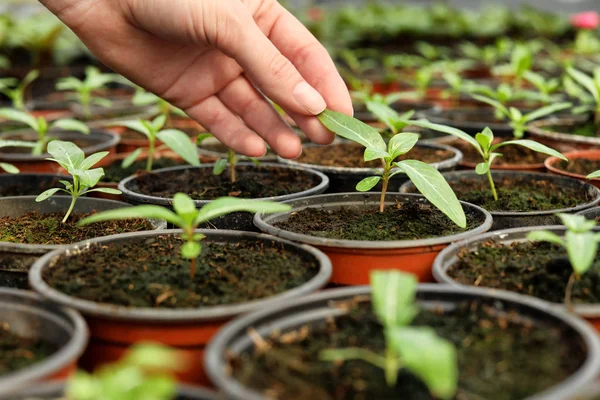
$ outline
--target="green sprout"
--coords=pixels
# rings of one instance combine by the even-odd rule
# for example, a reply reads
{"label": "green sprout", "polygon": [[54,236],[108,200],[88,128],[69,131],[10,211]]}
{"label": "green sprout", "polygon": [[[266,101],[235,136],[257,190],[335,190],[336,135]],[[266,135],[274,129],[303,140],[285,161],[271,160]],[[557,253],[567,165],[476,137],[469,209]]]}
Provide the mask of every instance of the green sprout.
{"label": "green sprout", "polygon": [[52,52],[56,50],[59,38],[66,29],[65,25],[57,18],[51,14],[44,13],[24,18],[23,17],[12,20],[13,24],[7,36],[7,47],[26,49],[31,57],[31,65],[38,66],[51,62]]}
{"label": "green sprout", "polygon": [[[0,108],[0,117],[13,121],[22,123],[28,126],[37,133],[38,139],[35,146],[32,147],[32,155],[37,156],[42,155],[52,138],[48,137],[48,132],[54,129],[60,129],[70,131],[76,131],[86,135],[90,133],[90,128],[80,121],[72,119],[61,119],[53,121],[50,124],[44,117],[35,117],[30,113],[8,108]],[[22,146],[26,148],[31,146]],[[24,141],[22,143],[29,143]]]}
{"label": "green sprout", "polygon": [[518,44],[513,47],[510,63],[497,66],[492,69],[492,73],[496,75],[509,75],[514,77],[514,87],[521,88],[525,73],[531,69],[533,65],[533,61],[534,57],[533,52],[529,47],[523,44]]}
{"label": "green sprout", "polygon": [[579,215],[561,214],[556,214],[560,218],[567,229],[563,238],[549,231],[544,230],[532,231],[527,236],[527,240],[548,242],[563,247],[567,250],[568,258],[573,270],[568,282],[565,294],[565,303],[570,310],[572,309],[571,294],[574,281],[577,280],[590,269],[595,259],[600,239],[600,234],[592,232],[596,225],[596,220],[588,220],[583,216]]}
{"label": "green sprout", "polygon": [[200,241],[206,237],[202,234],[194,232],[198,226],[213,219],[230,213],[243,211],[255,213],[276,213],[288,211],[292,207],[288,205],[275,202],[239,199],[230,197],[223,197],[212,201],[198,210],[194,202],[187,194],[178,193],[173,196],[173,212],[161,206],[149,205],[143,205],[107,211],[95,214],[80,221],[79,225],[86,225],[100,221],[148,218],[164,220],[182,229],[181,237],[185,242],[181,248],[181,257],[191,260],[190,267],[190,276],[194,279],[196,271],[196,259],[200,256],[202,249]]}
{"label": "green sprout", "polygon": [[[26,142],[22,141],[6,140],[0,139],[0,148],[7,147],[24,147],[31,148],[35,147],[35,143]],[[17,174],[21,171],[14,165],[8,163],[0,162],[0,169],[8,173],[13,174]]]}
{"label": "green sprout", "polygon": [[387,145],[382,137],[376,129],[354,118],[341,113],[326,110],[318,116],[323,125],[333,132],[340,136],[365,146],[364,161],[380,160],[382,167],[379,175],[365,178],[357,184],[356,190],[363,192],[370,190],[382,181],[382,187],[379,210],[383,213],[385,205],[385,198],[389,182],[394,175],[404,172],[422,194],[436,207],[445,214],[460,227],[466,227],[466,218],[461,205],[451,188],[439,171],[432,166],[417,160],[409,160],[395,161],[398,157],[407,153],[413,148],[419,139],[419,135],[415,133],[400,133],[392,137]]}
{"label": "green sprout", "polygon": [[25,93],[28,86],[39,77],[39,70],[32,70],[20,81],[15,78],[8,77],[6,78],[0,78],[0,92],[6,96],[11,100],[13,108],[22,111],[26,111],[25,102]]}
{"label": "green sprout", "polygon": [[[146,167],[146,171],[151,172],[156,151],[160,149],[156,147],[156,141],[159,140],[167,147],[179,155],[188,163],[195,166],[201,165],[196,147],[193,142],[185,132],[175,129],[162,129],[166,122],[166,116],[162,114],[151,121],[141,120],[122,121],[112,125],[115,126],[122,126],[140,133],[147,137],[148,142]],[[122,163],[122,167],[126,168],[133,164],[144,149],[138,148],[126,157]]]}
{"label": "green sprout", "polygon": [[482,132],[476,134],[475,138],[463,131],[452,127],[432,123],[426,120],[419,120],[417,121],[410,121],[412,125],[452,135],[472,145],[481,157],[482,161],[476,165],[475,172],[479,175],[487,175],[490,187],[494,200],[498,201],[498,196],[492,176],[492,165],[495,159],[503,155],[497,150],[504,146],[513,145],[517,145],[525,147],[536,152],[556,157],[568,161],[561,153],[549,147],[532,140],[525,139],[504,141],[494,145],[494,136],[492,130],[486,127]]}
{"label": "green sprout", "polygon": [[64,188],[54,188],[46,190],[36,198],[36,202],[41,202],[46,200],[60,191],[71,195],[71,203],[62,221],[64,224],[72,212],[78,198],[87,193],[94,192],[100,192],[112,194],[121,194],[121,191],[110,188],[94,188],[98,183],[104,174],[103,168],[90,169],[102,159],[110,153],[106,151],[93,154],[86,158],[84,153],[78,146],[71,142],[55,140],[48,144],[48,153],[53,157],[46,160],[55,161],[70,174],[72,178],[72,182],[61,180],[59,182],[64,185]]}
{"label": "green sprout", "polygon": [[324,361],[337,362],[355,360],[361,360],[382,369],[388,386],[392,387],[396,386],[399,370],[406,369],[422,381],[436,398],[445,399],[454,398],[458,384],[458,370],[456,348],[451,342],[441,337],[430,327],[414,327],[409,325],[419,312],[415,299],[417,288],[416,276],[398,271],[375,271],[370,274],[373,310],[383,328],[385,340],[385,353],[381,355],[364,348],[354,347],[338,349],[328,349],[320,352],[320,359]]}
{"label": "green sprout", "polygon": [[579,85],[585,89],[593,97],[593,103],[589,104],[585,109],[585,111],[591,111],[594,115],[594,121],[596,125],[600,125],[600,67],[595,68],[592,77],[572,67],[568,67],[567,72],[568,76]]}
{"label": "green sprout", "polygon": [[547,79],[542,75],[532,71],[526,71],[523,77],[539,91],[540,99],[544,104],[548,104],[556,99],[556,96],[552,96],[561,88],[561,80],[558,78],[551,78]]}
{"label": "green sprout", "polygon": [[[220,159],[215,162],[213,169],[213,175],[221,175],[228,167],[230,172],[230,182],[234,184],[237,180],[237,176],[236,167],[239,161],[243,160],[247,160],[251,161],[254,165],[258,166],[261,163],[258,159],[250,157],[237,155],[232,149],[228,149],[226,157]],[[209,133],[199,134],[196,141],[196,145],[200,147],[202,143],[207,139],[215,137]]]}
{"label": "green sprout", "polygon": [[381,122],[385,124],[391,131],[392,135],[396,135],[408,126],[411,118],[414,116],[414,110],[408,111],[402,114],[398,114],[395,110],[390,107],[383,102],[376,101],[370,100],[372,101],[367,101],[366,106],[369,111]]}
{"label": "green sprout", "polygon": [[187,117],[184,111],[172,105],[168,102],[160,97],[150,92],[146,91],[140,87],[137,87],[134,95],[132,99],[132,103],[136,106],[155,106],[158,108],[160,115],[164,115],[167,121],[169,121],[171,115],[174,115],[182,117]]}
{"label": "green sprout", "polygon": [[502,55],[498,48],[494,45],[481,46],[477,44],[470,42],[464,42],[459,45],[459,49],[463,56],[473,60],[477,61],[483,65],[491,68],[499,61]]}

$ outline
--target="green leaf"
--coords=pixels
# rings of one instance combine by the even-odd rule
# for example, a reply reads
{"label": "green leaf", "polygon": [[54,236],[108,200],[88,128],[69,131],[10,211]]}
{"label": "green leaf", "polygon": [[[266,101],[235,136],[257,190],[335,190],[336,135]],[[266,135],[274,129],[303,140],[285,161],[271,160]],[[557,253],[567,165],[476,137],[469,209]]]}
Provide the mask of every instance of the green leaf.
{"label": "green leaf", "polygon": [[166,122],[166,116],[164,115],[159,115],[151,122],[153,129],[156,132],[160,131],[162,129]]}
{"label": "green leaf", "polygon": [[394,350],[400,356],[402,364],[412,373],[424,382],[435,397],[442,399],[452,399],[456,393],[458,384],[458,371],[456,349],[452,343],[438,336],[432,328],[424,327],[402,327],[389,329],[386,333],[386,337]]}
{"label": "green leaf", "polygon": [[386,328],[391,328],[410,324],[419,311],[415,303],[415,298],[418,282],[416,276],[410,274],[392,270],[388,271],[379,271],[375,270],[370,273],[370,283],[372,294],[372,299],[373,309],[379,320]]}
{"label": "green leaf", "polygon": [[364,160],[365,162],[372,161],[378,159],[385,159],[391,157],[389,153],[385,151],[381,151],[370,148],[366,148],[364,154]]}
{"label": "green leaf", "polygon": [[109,126],[114,126],[125,127],[131,130],[133,130],[143,134],[149,138],[152,134],[146,125],[140,120],[133,120],[129,121],[121,121],[117,123],[112,124]]}
{"label": "green leaf", "polygon": [[181,250],[182,257],[186,258],[191,259],[197,258],[201,253],[201,244],[197,242],[193,241],[194,242],[187,242],[182,245]]}
{"label": "green leaf", "polygon": [[576,81],[579,85],[583,86],[593,97],[596,103],[600,103],[600,90],[596,86],[592,78],[580,71],[572,67],[568,67],[566,71],[572,79]]}
{"label": "green leaf", "polygon": [[89,190],[85,193],[96,192],[100,192],[110,194],[112,194],[119,195],[123,193],[120,190],[111,188],[95,188],[90,190]]}
{"label": "green leaf", "polygon": [[586,175],[586,179],[593,179],[600,178],[600,170],[593,172],[587,176]]}
{"label": "green leaf", "polygon": [[509,111],[504,105],[497,101],[487,97],[475,94],[473,94],[472,97],[477,100],[485,103],[493,107],[509,118],[511,117],[511,115]]}
{"label": "green leaf", "polygon": [[157,133],[157,138],[165,144],[169,148],[184,159],[188,164],[196,166],[200,165],[199,155],[196,146],[187,134],[179,130],[171,129],[167,129]]}
{"label": "green leaf", "polygon": [[41,202],[46,200],[62,189],[58,188],[53,188],[45,191],[36,197],[36,202]]}
{"label": "green leaf", "polygon": [[543,117],[554,113],[558,111],[564,110],[572,107],[572,103],[564,102],[563,103],[559,103],[543,107],[537,110],[530,113],[526,114],[524,118],[526,122],[530,122]]}
{"label": "green leaf", "polygon": [[132,103],[137,106],[146,106],[158,103],[160,100],[160,98],[152,93],[146,91],[139,87],[132,98]]}
{"label": "green leaf", "polygon": [[368,148],[381,151],[386,151],[386,145],[384,140],[376,129],[356,119],[345,114],[328,110],[324,110],[318,117],[321,122],[326,128],[340,136],[358,143]]}
{"label": "green leaf", "polygon": [[21,171],[18,168],[11,164],[5,163],[0,162],[0,169],[1,169],[10,174],[17,174]]}
{"label": "green leaf", "polygon": [[393,159],[395,159],[399,156],[405,154],[411,150],[415,146],[419,139],[420,135],[416,133],[412,133],[404,132],[405,133],[400,133],[393,136],[388,145],[388,151]]}
{"label": "green leaf", "polygon": [[545,154],[559,158],[563,160],[568,161],[566,157],[559,152],[549,147],[539,143],[532,140],[523,139],[519,140],[505,141],[500,143],[492,146],[491,151],[494,151],[499,148],[508,145],[519,145],[540,153]]}
{"label": "green leaf", "polygon": [[124,158],[121,164],[121,168],[125,169],[129,167],[135,163],[142,152],[144,150],[141,148],[139,148],[129,154],[126,158]]}
{"label": "green leaf", "polygon": [[596,225],[596,221],[586,219],[585,216],[562,213],[556,214],[561,220],[564,225],[571,231],[578,233],[582,233],[587,232],[593,229]]}
{"label": "green leaf", "polygon": [[91,155],[84,159],[84,161],[80,164],[79,169],[84,170],[90,169],[92,167],[109,154],[108,150],[103,152],[101,152],[95,153]]}
{"label": "green leaf", "polygon": [[523,120],[523,116],[521,112],[516,108],[514,107],[510,107],[509,110],[510,113],[509,114],[511,120],[514,121],[519,121],[519,122]]}
{"label": "green leaf", "polygon": [[69,171],[73,176],[77,176],[80,180],[81,185],[90,188],[94,187],[100,180],[104,176],[104,172],[103,168],[96,168],[94,169],[83,170],[81,169],[76,169]]}
{"label": "green leaf", "polygon": [[85,157],[84,153],[78,146],[71,142],[55,140],[48,143],[47,150],[53,157],[55,159],[63,163],[68,172],[72,174],[72,171],[79,169],[80,165],[84,161]]}
{"label": "green leaf", "polygon": [[475,171],[478,175],[482,175],[487,174],[490,168],[490,166],[488,162],[481,162],[476,165]]}
{"label": "green leaf", "polygon": [[7,147],[22,147],[33,148],[37,145],[36,144],[35,142],[31,142],[12,140],[6,140],[0,139],[0,148]]}
{"label": "green leaf", "polygon": [[0,117],[13,121],[20,122],[28,126],[35,131],[38,132],[39,128],[37,120],[29,113],[8,108],[0,108]]}
{"label": "green leaf", "polygon": [[57,81],[56,88],[56,89],[60,91],[71,90],[79,90],[83,84],[80,80],[74,77],[67,77],[65,78],[61,78]]}
{"label": "green leaf", "polygon": [[215,175],[219,175],[223,173],[223,172],[227,167],[228,163],[227,159],[220,159],[216,161],[213,167],[213,174]]}
{"label": "green leaf", "polygon": [[277,213],[289,211],[291,209],[291,205],[268,201],[249,200],[230,197],[222,197],[212,201],[200,209],[195,221],[195,225],[209,221],[220,216],[235,212],[240,212],[242,211],[254,213]]}
{"label": "green leaf", "polygon": [[171,223],[179,227],[182,227],[182,220],[173,212],[163,207],[152,205],[140,205],[140,206],[120,208],[120,209],[104,211],[90,216],[82,220],[77,224],[81,226],[87,225],[98,222],[114,220],[122,220],[143,218],[163,220]]}
{"label": "green leaf", "polygon": [[211,138],[215,138],[213,137],[215,136],[209,133],[204,133],[199,135],[198,134],[196,141],[196,146],[200,147],[204,140]]}
{"label": "green leaf", "polygon": [[452,189],[438,170],[428,164],[415,160],[404,160],[394,164],[403,170],[408,176],[418,190],[436,207],[445,214],[455,223],[462,228],[466,228],[466,217],[463,208]]}
{"label": "green leaf", "polygon": [[96,97],[92,99],[92,103],[99,106],[104,108],[108,108],[112,106],[113,102],[111,100],[104,98],[100,98]]}
{"label": "green leaf", "polygon": [[387,105],[381,102],[373,101],[367,101],[366,106],[369,111],[376,116],[377,119],[382,122],[386,125],[395,133],[397,132],[396,128],[396,124],[401,121],[398,113]]}
{"label": "green leaf", "polygon": [[370,190],[374,187],[381,181],[381,177],[377,176],[372,176],[374,177],[368,177],[361,180],[356,186],[356,190],[362,192],[366,192]]}
{"label": "green leaf", "polygon": [[487,152],[489,149],[494,139],[494,137],[492,131],[487,127],[481,132],[476,134],[475,137],[476,140],[480,145],[483,150]]}
{"label": "green leaf", "polygon": [[19,85],[19,90],[23,91],[23,90],[39,77],[40,73],[39,74],[39,70],[35,69],[29,72],[23,79]]}
{"label": "green leaf", "polygon": [[180,216],[185,220],[191,223],[193,222],[198,212],[195,205],[194,201],[187,195],[183,193],[176,193],[173,198],[173,207],[176,213]]}
{"label": "green leaf", "polygon": [[593,232],[588,232],[580,233],[569,231],[568,230],[565,235],[565,241],[570,262],[575,272],[580,275],[584,274],[592,265],[595,259],[598,247],[598,243]]}
{"label": "green leaf", "polygon": [[411,121],[411,125],[412,125],[440,132],[449,134],[465,141],[470,144],[482,155],[482,151],[480,146],[478,142],[472,136],[461,130],[451,127],[439,124],[432,123],[427,120],[423,120]]}
{"label": "green leaf", "polygon": [[543,242],[547,242],[555,244],[562,246],[564,245],[563,239],[557,235],[551,232],[544,230],[539,230],[537,231],[533,231],[528,233],[527,238],[528,240],[533,241]]}

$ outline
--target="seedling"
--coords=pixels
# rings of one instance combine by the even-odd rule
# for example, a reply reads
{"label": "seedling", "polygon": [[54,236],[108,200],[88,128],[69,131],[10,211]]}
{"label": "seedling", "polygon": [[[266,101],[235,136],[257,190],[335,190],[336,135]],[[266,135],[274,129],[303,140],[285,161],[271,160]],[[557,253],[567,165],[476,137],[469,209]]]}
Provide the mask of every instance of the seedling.
{"label": "seedling", "polygon": [[480,133],[476,133],[475,138],[465,132],[456,128],[438,124],[431,123],[426,120],[411,121],[411,124],[417,126],[449,134],[465,141],[473,146],[477,151],[483,160],[476,165],[475,172],[479,175],[487,175],[490,187],[494,200],[498,201],[498,197],[492,175],[492,165],[495,159],[503,155],[497,150],[504,146],[513,145],[517,145],[525,147],[537,152],[560,158],[561,160],[569,161],[561,153],[551,148],[532,140],[525,139],[505,141],[495,144],[492,129],[486,128]]}
{"label": "seedling", "polygon": [[522,87],[522,82],[524,78],[525,72],[531,70],[533,63],[533,53],[528,46],[521,44],[516,44],[512,51],[510,63],[493,67],[492,72],[497,75],[509,75],[514,77],[514,86],[518,88]]}
{"label": "seedling", "polygon": [[26,49],[31,57],[31,65],[38,66],[50,62],[52,52],[56,49],[59,37],[66,29],[65,25],[57,18],[53,15],[43,13],[26,18],[22,17],[13,19],[11,27],[7,38],[7,47]]}
{"label": "seedling", "polygon": [[171,115],[176,115],[182,117],[187,117],[187,114],[180,109],[172,105],[167,101],[152,93],[148,92],[138,86],[134,95],[132,99],[132,103],[137,106],[155,106],[158,108],[160,115],[164,115],[168,121]]}
{"label": "seedling", "polygon": [[97,184],[104,174],[103,168],[90,169],[102,159],[110,153],[106,151],[93,154],[86,158],[84,153],[78,146],[71,142],[55,140],[48,144],[48,153],[53,157],[46,159],[56,162],[70,174],[72,178],[72,182],[62,180],[58,181],[63,184],[65,188],[54,188],[46,190],[36,198],[36,202],[41,202],[46,200],[60,191],[71,195],[71,202],[69,208],[62,221],[64,224],[72,212],[78,198],[87,193],[94,192],[101,192],[111,194],[121,194],[121,191],[110,188],[94,188]]}
{"label": "seedling", "polygon": [[224,197],[214,200],[197,210],[193,200],[188,195],[181,193],[176,193],[173,199],[173,212],[163,207],[152,205],[144,205],[106,211],[88,217],[79,222],[80,226],[102,221],[144,218],[150,218],[164,220],[182,229],[181,237],[185,242],[181,248],[181,256],[190,260],[190,276],[194,279],[196,271],[196,259],[200,256],[202,249],[201,242],[206,236],[194,231],[198,226],[211,220],[230,213],[243,211],[255,213],[275,213],[289,211],[291,206],[275,202],[247,200],[229,197]]}
{"label": "seedling", "polygon": [[69,380],[66,386],[66,397],[70,400],[139,400],[143,399],[154,400],[170,400],[175,398],[177,394],[177,382],[173,375],[187,362],[175,350],[158,344],[148,343],[134,345],[123,358],[118,361],[99,368],[91,374],[79,369]]}
{"label": "seedling", "polygon": [[[48,144],[52,138],[48,137],[48,132],[54,129],[60,129],[70,131],[76,131],[86,135],[90,133],[89,127],[79,121],[72,119],[61,119],[53,121],[50,124],[44,117],[35,117],[29,113],[8,108],[0,108],[0,117],[4,118],[8,120],[20,122],[28,126],[38,134],[38,140],[32,148],[31,154],[36,156],[43,154]],[[24,144],[30,142],[21,141]],[[29,146],[21,146],[24,147],[31,147]]]}
{"label": "seedling", "polygon": [[370,190],[382,181],[382,189],[379,208],[380,212],[384,211],[386,194],[389,182],[394,175],[404,172],[422,194],[436,207],[445,214],[455,223],[462,228],[466,227],[466,218],[461,205],[453,191],[439,171],[430,165],[416,160],[404,160],[396,162],[396,158],[409,152],[415,146],[420,136],[415,133],[401,133],[393,136],[387,145],[382,137],[376,129],[358,120],[344,114],[328,110],[326,110],[318,116],[322,124],[330,130],[340,136],[360,144],[366,148],[364,155],[364,161],[380,160],[382,167],[378,176],[367,177],[357,184],[356,190],[363,192]]}
{"label": "seedling", "polygon": [[[4,140],[0,139],[0,148],[7,147],[24,147],[33,148],[35,145],[35,143],[26,142],[22,141]],[[13,174],[17,174],[21,171],[14,165],[8,163],[0,162],[0,169],[8,173]]]}
{"label": "seedling", "polygon": [[77,101],[81,105],[83,116],[87,119],[91,117],[91,111],[90,107],[92,104],[104,107],[110,107],[113,103],[106,98],[96,97],[92,96],[94,92],[105,88],[108,83],[120,81],[120,75],[109,73],[101,73],[99,69],[95,67],[87,67],[85,71],[85,79],[81,80],[74,77],[60,78],[56,85],[57,90],[62,91],[71,91],[75,92],[68,97],[73,100]]}
{"label": "seedling", "polygon": [[371,100],[366,102],[366,106],[369,111],[376,116],[377,119],[388,127],[393,135],[395,135],[402,131],[409,123],[414,114],[413,110],[408,111],[400,115],[385,103],[373,100]]}
{"label": "seedling", "polygon": [[39,74],[39,70],[32,70],[20,81],[15,78],[8,77],[6,78],[0,78],[0,92],[6,96],[11,100],[13,108],[22,111],[26,111],[25,102],[25,91],[30,84],[38,78]]}
{"label": "seedling", "polygon": [[[229,166],[230,175],[230,179],[231,183],[235,183],[237,179],[236,167],[239,161],[244,160],[250,160],[253,164],[258,166],[260,163],[258,159],[250,157],[237,155],[232,149],[228,149],[226,157],[220,159],[215,162],[213,169],[213,175],[221,175]],[[209,133],[199,134],[196,141],[196,145],[200,147],[203,141],[209,138],[215,137]]]}
{"label": "seedling", "polygon": [[524,78],[530,83],[535,86],[538,91],[540,95],[540,99],[543,103],[547,104],[555,100],[556,96],[552,96],[561,88],[561,82],[559,78],[552,78],[548,79],[544,78],[541,74],[536,73],[532,71],[526,71],[524,74]]}
{"label": "seedling", "polygon": [[600,67],[596,67],[591,77],[582,72],[572,67],[567,67],[567,74],[578,84],[585,89],[592,95],[594,102],[586,107],[586,111],[591,111],[594,115],[594,121],[596,125],[600,125]]}
{"label": "seedling", "polygon": [[406,369],[425,383],[435,398],[446,399],[454,398],[458,384],[458,370],[456,349],[453,343],[437,335],[431,327],[414,327],[409,325],[419,312],[415,299],[417,288],[416,276],[398,271],[373,271],[370,276],[373,310],[382,326],[385,339],[385,351],[383,355],[364,348],[354,347],[339,349],[328,349],[320,352],[320,360],[338,362],[361,360],[382,369],[388,386],[392,387],[396,386],[399,370]]}
{"label": "seedling", "polygon": [[481,46],[471,42],[465,42],[459,45],[459,49],[463,55],[471,59],[475,60],[488,67],[492,67],[497,64],[500,59],[502,55],[497,47],[493,45]]}
{"label": "seedling", "polygon": [[432,67],[427,66],[418,69],[415,73],[414,78],[414,82],[415,88],[419,96],[423,98],[427,95],[427,91],[433,79],[433,75],[434,71]]}
{"label": "seedling", "polygon": [[513,128],[513,136],[519,139],[523,137],[525,133],[528,124],[533,121],[552,114],[558,111],[564,110],[572,107],[572,104],[567,102],[558,103],[551,105],[545,106],[529,113],[524,114],[518,109],[514,107],[507,107],[500,103],[492,99],[479,95],[473,95],[472,97],[477,100],[485,103],[493,107],[498,112],[502,114],[506,118],[511,121],[509,125]]}
{"label": "seedling", "polygon": [[568,282],[565,294],[565,303],[570,310],[572,310],[571,294],[574,281],[577,280],[590,269],[595,259],[600,239],[600,234],[592,232],[596,225],[596,220],[587,220],[584,216],[565,214],[557,214],[567,229],[563,238],[549,231],[543,230],[533,231],[528,234],[527,238],[532,241],[540,241],[552,243],[564,247],[567,251],[569,261],[573,269]]}

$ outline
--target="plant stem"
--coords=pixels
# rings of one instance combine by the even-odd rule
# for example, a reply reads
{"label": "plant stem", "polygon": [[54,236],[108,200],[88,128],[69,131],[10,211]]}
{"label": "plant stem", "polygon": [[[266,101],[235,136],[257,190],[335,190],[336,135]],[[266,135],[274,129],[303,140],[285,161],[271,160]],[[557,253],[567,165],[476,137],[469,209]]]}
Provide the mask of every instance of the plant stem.
{"label": "plant stem", "polygon": [[392,348],[388,346],[385,353],[385,376],[386,382],[389,387],[393,387],[396,386],[398,374],[398,361]]}
{"label": "plant stem", "polygon": [[80,191],[79,179],[77,176],[73,176],[73,185],[71,189],[71,194],[72,198],[70,206],[61,223],[65,223],[73,210],[77,199],[79,197]]}
{"label": "plant stem", "polygon": [[388,189],[389,177],[384,177],[383,179],[383,183],[381,195],[380,200],[380,212],[382,213],[384,212],[385,204],[385,200],[387,189]]}
{"label": "plant stem", "polygon": [[499,200],[498,199],[498,197],[493,179],[492,180],[491,169],[491,165],[487,172],[487,175],[491,190],[495,201]]}
{"label": "plant stem", "polygon": [[72,198],[70,206],[62,221],[62,223],[66,223],[67,220],[73,210],[75,204],[78,196],[72,195]]}
{"label": "plant stem", "polygon": [[230,171],[231,183],[235,183],[236,181],[236,171],[235,164],[232,163],[230,166]]}
{"label": "plant stem", "polygon": [[235,183],[236,181],[236,172],[235,170],[237,162],[235,155],[235,153],[233,150],[229,149],[227,155],[228,162],[230,167],[230,175],[231,183]]}
{"label": "plant stem", "polygon": [[80,102],[82,106],[82,109],[83,115],[85,119],[89,119],[91,115],[90,104],[91,97],[89,92],[82,92],[80,95]]}
{"label": "plant stem", "polygon": [[151,136],[149,139],[149,143],[148,154],[146,165],[146,170],[147,172],[151,172],[152,168],[155,150],[155,138]]}
{"label": "plant stem", "polygon": [[571,299],[572,293],[572,288],[575,280],[577,276],[577,272],[574,272],[570,275],[566,289],[565,295],[565,299],[564,301],[568,311],[573,313],[573,307]]}

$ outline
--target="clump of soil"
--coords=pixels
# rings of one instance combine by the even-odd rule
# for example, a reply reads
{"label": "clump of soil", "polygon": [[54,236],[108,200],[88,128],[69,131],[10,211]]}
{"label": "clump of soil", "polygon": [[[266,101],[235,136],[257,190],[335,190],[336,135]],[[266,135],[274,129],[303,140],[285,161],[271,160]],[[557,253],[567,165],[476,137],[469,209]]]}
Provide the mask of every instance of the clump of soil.
{"label": "clump of soil", "polygon": [[26,338],[18,335],[11,331],[9,323],[0,321],[0,376],[10,373],[29,366],[50,356],[58,350],[57,346],[37,338]]}
{"label": "clump of soil", "polygon": [[[573,339],[572,333],[543,322],[534,322],[520,315],[516,311],[473,302],[464,302],[451,309],[442,308],[421,310],[413,322],[412,326],[427,326],[456,345],[459,376],[457,400],[512,400],[526,398],[549,388],[568,378],[582,365],[586,357],[584,344]],[[396,386],[390,388],[386,383],[382,369],[360,360],[337,362],[322,361],[319,356],[322,350],[356,347],[370,350],[378,354],[385,354],[385,339],[382,327],[368,304],[355,306],[349,313],[323,324],[303,327],[291,333],[266,339],[268,344],[268,351],[255,350],[229,357],[230,373],[243,384],[261,392],[271,399],[300,400],[392,399],[415,400],[434,400],[424,383],[406,370],[400,370]]]}
{"label": "clump of soil", "polygon": [[270,245],[262,241],[244,240],[234,243],[203,241],[203,253],[197,260],[195,278],[190,278],[190,261],[181,257],[180,248],[183,242],[180,238],[172,236],[160,236],[91,247],[71,256],[63,256],[50,268],[45,270],[43,279],[54,288],[71,296],[96,302],[135,307],[178,308],[192,308],[239,303],[271,296],[299,286],[310,280],[317,274],[319,266],[315,259],[300,254],[274,242]]}
{"label": "clump of soil", "polygon": [[[496,158],[491,168],[502,166],[515,165],[519,164],[524,165],[543,164],[545,160],[548,156],[534,151],[525,147],[516,145],[512,146],[509,145],[500,149],[503,155],[504,156]],[[456,140],[451,143],[452,146],[458,148],[463,154],[463,164],[470,164],[474,165],[479,163],[482,161],[481,156],[473,146],[461,140]],[[503,139],[495,140],[495,144],[503,141]],[[512,140],[512,138],[508,138],[507,140]]]}
{"label": "clump of soil", "polygon": [[583,158],[575,158],[577,159],[572,159],[567,162],[567,161],[560,160],[553,165],[559,169],[570,173],[579,175],[586,176],[595,171],[600,170],[600,159],[595,160]]}
{"label": "clump of soil", "polygon": [[[302,154],[296,161],[307,164],[326,166],[352,168],[381,168],[381,164],[379,160],[364,162],[364,154],[365,148],[359,144],[355,143],[337,143],[327,146],[309,147],[305,147]],[[446,150],[417,145],[408,153],[399,157],[397,161],[408,159],[418,160],[427,163],[436,163],[450,159],[454,156],[453,152]]]}
{"label": "clump of soil", "polygon": [[[563,303],[569,277],[573,271],[566,252],[562,247],[543,242],[532,242],[505,244],[491,241],[478,247],[476,251],[472,252],[464,248],[459,255],[459,261],[448,270],[448,275],[462,284],[472,285],[502,289],[533,296],[552,302]],[[572,291],[573,302],[584,303],[600,303],[600,258],[597,258],[590,270],[581,276],[581,279],[575,281]]]}
{"label": "clump of soil", "polygon": [[148,220],[142,219],[119,221],[107,221],[81,227],[77,226],[77,222],[93,213],[71,215],[65,224],[61,222],[64,217],[64,213],[40,214],[36,212],[30,212],[18,217],[6,217],[0,218],[0,242],[47,245],[64,245],[98,237],[130,232],[149,230],[154,228]]}
{"label": "clump of soil", "polygon": [[178,192],[187,193],[193,200],[211,200],[224,196],[230,196],[242,198],[260,198],[285,195],[304,191],[317,186],[320,181],[318,177],[301,170],[261,166],[236,166],[237,181],[233,184],[230,179],[230,169],[228,168],[220,175],[214,175],[211,168],[191,168],[167,172],[142,174],[138,176],[136,183],[132,189],[147,195],[160,197],[171,198]]}
{"label": "clump of soil", "polygon": [[[121,161],[114,163],[109,166],[104,168],[105,176],[100,180],[103,182],[117,183],[130,176],[139,173],[145,173],[146,164],[146,160],[141,160],[135,162],[127,168],[121,168]],[[153,160],[152,169],[155,170],[163,168],[178,166],[188,164],[183,160],[178,160],[166,157],[161,157]]]}
{"label": "clump of soil", "polygon": [[372,241],[408,240],[447,236],[473,229],[482,224],[485,217],[470,210],[466,210],[467,220],[467,228],[463,229],[454,224],[449,218],[436,208],[428,204],[419,204],[415,202],[407,202],[387,206],[383,213],[379,213],[379,206],[374,204],[368,208],[342,207],[338,209],[307,208],[301,211],[292,213],[287,221],[277,222],[275,226],[284,230],[308,235],[334,239]]}

